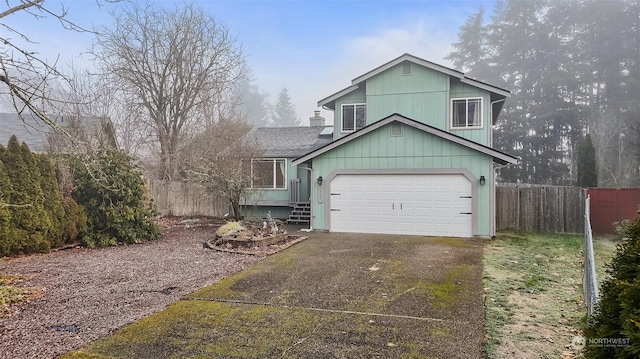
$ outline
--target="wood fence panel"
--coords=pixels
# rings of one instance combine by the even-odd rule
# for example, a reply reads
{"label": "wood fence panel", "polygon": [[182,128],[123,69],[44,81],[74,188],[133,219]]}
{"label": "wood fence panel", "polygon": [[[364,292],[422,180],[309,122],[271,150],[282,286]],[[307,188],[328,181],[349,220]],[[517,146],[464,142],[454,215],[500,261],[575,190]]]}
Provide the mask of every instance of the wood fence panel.
{"label": "wood fence panel", "polygon": [[202,216],[221,217],[228,212],[228,205],[226,200],[215,196],[210,196],[197,184],[176,181],[168,182],[157,180],[148,180],[147,185],[150,196],[161,213],[165,215],[176,216]]}
{"label": "wood fence panel", "polygon": [[552,233],[584,233],[584,189],[575,187],[526,185],[520,184],[501,184],[496,187],[496,226],[497,230],[506,229],[515,229],[529,232]]}
{"label": "wood fence panel", "polygon": [[616,232],[613,223],[625,220],[634,220],[638,215],[638,211],[640,204],[640,188],[625,188],[621,189],[605,188],[591,188],[587,191],[591,198],[591,209],[590,207],[592,229],[594,233],[603,234],[615,234]]}

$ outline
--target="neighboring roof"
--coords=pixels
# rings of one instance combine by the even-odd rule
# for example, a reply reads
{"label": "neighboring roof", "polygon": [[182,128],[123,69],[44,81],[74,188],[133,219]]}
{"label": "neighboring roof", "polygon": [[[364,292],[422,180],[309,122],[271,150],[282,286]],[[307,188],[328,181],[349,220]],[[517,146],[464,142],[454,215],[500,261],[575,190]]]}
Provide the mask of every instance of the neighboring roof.
{"label": "neighboring roof", "polygon": [[519,159],[513,156],[467,139],[403,116],[398,114],[393,114],[379,121],[378,121],[333,142],[297,158],[293,161],[293,165],[298,165],[353,140],[373,131],[390,123],[396,121],[433,135],[458,144],[492,157],[495,162],[502,164],[517,164]]}
{"label": "neighboring roof", "polygon": [[359,88],[359,84],[405,61],[409,61],[424,67],[458,78],[462,82],[509,98],[510,92],[507,90],[467,77],[464,73],[417,57],[407,53],[399,57],[384,64],[352,80],[352,85],[336,93],[318,101],[318,107],[322,107],[351,92]]}
{"label": "neighboring roof", "polygon": [[7,145],[11,136],[15,135],[20,143],[25,142],[29,147],[31,151],[38,152],[44,152],[47,142],[47,135],[53,130],[30,114],[23,115],[22,118],[16,113],[0,113],[0,142],[3,146]]}
{"label": "neighboring roof", "polygon": [[[6,146],[12,135],[15,135],[20,143],[25,142],[33,152],[45,152],[49,143],[47,138],[50,134],[54,133],[54,129],[30,113],[20,115],[15,113],[0,113],[0,144]],[[96,136],[110,130],[113,134],[113,129],[104,128],[106,124],[112,127],[110,119],[96,116],[87,116],[82,119],[83,129],[93,136]],[[51,120],[63,128],[68,125],[70,116],[66,115],[61,115]],[[113,140],[115,143],[115,136]]]}
{"label": "neighboring roof", "polygon": [[327,128],[331,128],[333,126],[315,126],[313,127],[264,127],[254,128],[246,135],[245,139],[251,141],[256,141],[256,143],[264,152],[262,157],[273,157],[296,158],[325,145],[331,142],[333,138],[332,133],[327,134],[322,132]]}

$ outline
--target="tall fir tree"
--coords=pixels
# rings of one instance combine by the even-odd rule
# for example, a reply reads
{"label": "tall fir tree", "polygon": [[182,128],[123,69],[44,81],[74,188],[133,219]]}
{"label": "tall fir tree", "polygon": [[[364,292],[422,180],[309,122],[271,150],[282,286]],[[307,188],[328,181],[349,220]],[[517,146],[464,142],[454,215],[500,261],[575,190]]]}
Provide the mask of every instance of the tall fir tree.
{"label": "tall fir tree", "polygon": [[484,10],[481,6],[477,12],[469,17],[459,30],[458,35],[459,41],[451,45],[454,49],[445,59],[452,61],[454,68],[465,72],[468,76],[478,80],[488,81],[491,77],[488,60],[489,56],[487,45],[488,37],[487,27],[484,24]]}
{"label": "tall fir tree", "polygon": [[[636,156],[629,150],[621,151],[622,145],[628,147],[637,142],[638,132],[632,131],[640,116],[637,95],[640,91],[640,9],[636,0],[574,0],[560,1],[534,0],[528,1],[505,0],[497,2],[491,20],[483,26],[481,12],[474,13],[460,29],[459,38],[448,58],[472,76],[512,91],[513,96],[507,100],[495,128],[494,147],[522,158],[520,165],[500,169],[499,176],[501,181],[549,184],[575,184],[577,174],[578,142],[589,127],[600,166],[600,185],[640,184],[640,156]],[[626,134],[623,145],[618,137],[621,132]]]}
{"label": "tall fir tree", "polygon": [[578,148],[577,177],[577,181],[576,185],[580,187],[598,187],[598,175],[595,150],[590,135],[586,134],[580,141]]}
{"label": "tall fir tree", "polygon": [[271,126],[276,127],[287,127],[298,126],[300,123],[296,113],[295,107],[291,101],[287,87],[283,87],[277,98],[272,116],[272,122]]}
{"label": "tall fir tree", "polygon": [[268,94],[260,89],[259,86],[254,83],[255,81],[253,73],[249,67],[245,65],[245,77],[239,80],[235,90],[235,95],[239,100],[239,111],[241,118],[245,120],[248,123],[256,127],[265,127],[269,125],[269,111]]}

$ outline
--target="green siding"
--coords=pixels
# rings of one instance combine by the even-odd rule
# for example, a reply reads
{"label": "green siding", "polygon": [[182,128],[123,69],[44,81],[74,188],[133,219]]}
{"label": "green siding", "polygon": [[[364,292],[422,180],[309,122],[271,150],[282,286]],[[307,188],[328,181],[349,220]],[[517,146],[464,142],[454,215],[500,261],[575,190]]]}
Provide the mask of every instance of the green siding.
{"label": "green siding", "polygon": [[[492,158],[463,146],[402,124],[403,137],[392,137],[390,132],[391,126],[387,125],[365,135],[344,144],[313,159],[313,164],[315,175],[327,178],[337,169],[467,169],[477,178],[483,176],[490,179]],[[478,186],[478,207],[474,211],[478,217],[478,226],[476,235],[486,236],[490,235],[490,184],[483,186]],[[314,184],[314,220],[313,227],[319,229],[328,229],[325,223],[325,209],[328,199],[318,203],[318,186]],[[326,181],[324,186],[328,190],[330,184]],[[329,196],[327,191],[324,196]]]}
{"label": "green siding", "polygon": [[[473,86],[462,83],[457,79],[451,79],[451,86],[450,99],[459,98],[482,97],[482,106],[483,126],[479,129],[451,129],[450,131],[455,134],[481,144],[488,145],[488,134],[491,129],[490,108],[490,93],[486,91]],[[448,101],[448,106],[451,106],[451,100]],[[446,120],[450,123],[450,118]]]}
{"label": "green siding", "polygon": [[[341,132],[341,108],[342,104],[367,103],[367,125],[396,113],[415,120],[443,130],[449,130],[457,135],[484,145],[489,145],[488,141],[491,124],[490,117],[490,92],[467,84],[461,83],[459,79],[431,69],[414,64],[410,75],[402,75],[402,63],[368,79],[366,83],[360,84],[360,88],[336,100],[335,105],[334,120],[336,127],[334,134],[334,139],[338,139],[348,134]],[[450,129],[451,98],[467,98],[480,96],[483,100],[483,127],[476,129]]]}
{"label": "green siding", "polygon": [[261,206],[242,206],[242,213],[244,217],[255,218],[266,218],[269,211],[271,212],[272,217],[277,219],[286,220],[289,216],[291,212],[291,207]]}
{"label": "green siding", "polygon": [[298,169],[291,164],[292,159],[287,159],[287,172],[286,189],[254,189],[251,194],[247,200],[247,204],[254,204],[258,201],[284,201],[288,202],[290,199],[289,190],[290,185],[289,181],[292,179],[298,178]]}
{"label": "green siding", "polygon": [[[365,87],[363,84],[359,89],[353,91],[337,100],[335,104],[334,119],[334,140],[344,136],[352,132],[342,132],[342,124],[341,120],[342,112],[342,105],[347,104],[355,104],[366,103],[366,92]],[[369,115],[367,112],[367,122],[369,119]]]}
{"label": "green siding", "polygon": [[368,123],[384,118],[392,114],[397,113],[415,120],[445,130],[447,109],[446,105],[449,82],[449,75],[413,64],[411,75],[402,75],[402,63],[386,71],[367,80],[367,117]]}

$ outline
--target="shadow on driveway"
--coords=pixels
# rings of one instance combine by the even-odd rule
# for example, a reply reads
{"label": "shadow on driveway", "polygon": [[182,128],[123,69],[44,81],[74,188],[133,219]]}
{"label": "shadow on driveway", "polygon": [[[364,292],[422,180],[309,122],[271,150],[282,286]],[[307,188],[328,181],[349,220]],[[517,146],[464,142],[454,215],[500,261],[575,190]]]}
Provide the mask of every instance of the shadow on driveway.
{"label": "shadow on driveway", "polygon": [[70,353],[67,357],[82,357],[90,355],[130,358],[149,357],[268,358],[482,358],[483,324],[482,293],[482,241],[469,239],[359,234],[312,233],[308,240],[253,265],[246,270],[189,295],[166,310],[139,321],[80,352]]}

